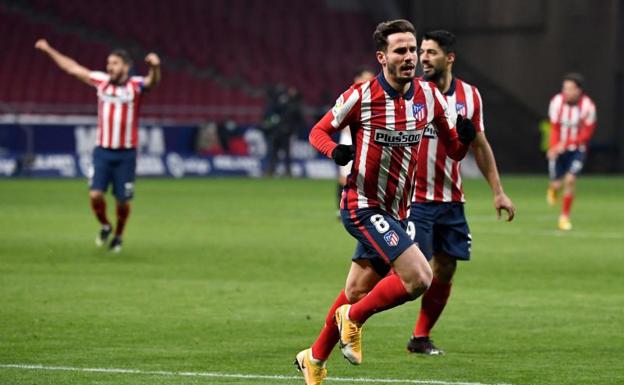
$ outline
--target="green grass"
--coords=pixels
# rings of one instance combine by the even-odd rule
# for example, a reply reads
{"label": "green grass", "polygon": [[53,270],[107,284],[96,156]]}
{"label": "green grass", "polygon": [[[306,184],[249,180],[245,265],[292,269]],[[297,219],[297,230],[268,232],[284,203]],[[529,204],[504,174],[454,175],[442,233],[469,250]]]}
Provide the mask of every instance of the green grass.
{"label": "green grass", "polygon": [[[116,255],[95,248],[92,241],[98,228],[87,203],[86,183],[76,180],[12,180],[0,182],[0,364],[34,364],[86,368],[122,368],[149,371],[182,371],[297,376],[291,364],[294,354],[314,341],[330,304],[344,282],[354,243],[335,217],[332,181],[298,180],[196,179],[192,180],[140,180],[122,254]],[[556,230],[557,209],[546,207],[544,196],[546,180],[540,177],[505,178],[506,189],[519,210],[514,223],[496,222],[487,185],[481,180],[467,181],[467,212],[473,235],[473,262],[460,264],[450,302],[432,337],[448,353],[441,357],[416,357],[404,351],[419,307],[417,301],[372,317],[364,329],[364,364],[353,368],[335,351],[329,363],[330,376],[514,384],[624,384],[624,202],[624,178],[580,177],[573,213],[574,230],[566,234]],[[155,374],[34,370],[0,367],[0,384],[300,384],[301,380],[190,377]],[[327,384],[350,384],[329,380]]]}

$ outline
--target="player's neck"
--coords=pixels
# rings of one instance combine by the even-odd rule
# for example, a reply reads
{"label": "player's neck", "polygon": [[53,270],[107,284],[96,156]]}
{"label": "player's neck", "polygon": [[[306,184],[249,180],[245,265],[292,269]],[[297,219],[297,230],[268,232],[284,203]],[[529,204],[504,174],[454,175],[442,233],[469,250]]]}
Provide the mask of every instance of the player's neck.
{"label": "player's neck", "polygon": [[412,81],[410,81],[406,83],[399,82],[387,73],[384,73],[384,77],[387,82],[393,89],[399,93],[399,94],[404,95],[408,92],[411,86]]}
{"label": "player's neck", "polygon": [[436,84],[438,88],[441,92],[442,94],[446,94],[449,90],[451,86],[453,77],[451,71],[447,71],[441,76],[439,78],[436,83]]}
{"label": "player's neck", "polygon": [[121,76],[118,80],[114,81],[111,80],[111,83],[116,86],[125,84],[128,81],[129,77],[128,75]]}

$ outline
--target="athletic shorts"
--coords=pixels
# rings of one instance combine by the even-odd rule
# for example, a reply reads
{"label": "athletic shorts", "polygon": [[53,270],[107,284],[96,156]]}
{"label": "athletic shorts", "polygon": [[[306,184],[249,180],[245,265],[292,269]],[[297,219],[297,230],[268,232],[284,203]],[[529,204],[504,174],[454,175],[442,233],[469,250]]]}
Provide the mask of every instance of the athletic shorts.
{"label": "athletic shorts", "polygon": [[367,208],[354,210],[341,210],[343,225],[352,236],[358,240],[352,260],[368,259],[380,276],[385,276],[390,269],[390,264],[408,248],[414,244],[412,236],[407,233],[408,225],[407,221],[399,221],[381,209],[377,208]]}
{"label": "athletic shorts", "polygon": [[415,232],[414,240],[427,259],[430,260],[434,254],[441,252],[453,258],[460,260],[469,260],[471,249],[471,236],[464,212],[464,204],[460,202],[428,202],[426,203],[412,203],[410,210],[409,225],[414,227]]}
{"label": "athletic shorts", "polygon": [[136,162],[136,149],[113,150],[100,147],[95,147],[93,154],[93,162],[89,177],[89,186],[90,190],[97,190],[105,192],[108,190],[108,186],[112,184],[113,194],[118,201],[127,201],[133,198],[134,189]]}
{"label": "athletic shorts", "polygon": [[549,160],[549,176],[551,180],[558,180],[568,173],[576,175],[582,170],[585,158],[585,151],[573,150],[575,151],[566,151],[561,154],[554,160]]}

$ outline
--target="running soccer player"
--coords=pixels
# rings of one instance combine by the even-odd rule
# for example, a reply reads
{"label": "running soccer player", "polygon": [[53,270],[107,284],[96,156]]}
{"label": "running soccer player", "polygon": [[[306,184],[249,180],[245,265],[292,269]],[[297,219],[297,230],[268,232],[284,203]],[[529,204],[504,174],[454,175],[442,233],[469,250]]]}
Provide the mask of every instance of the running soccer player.
{"label": "running soccer player", "polygon": [[[337,198],[337,205],[340,209],[340,202],[342,197],[342,193],[347,181],[348,176],[351,171],[352,166],[352,162],[350,162],[346,165],[342,166],[338,166],[339,170],[338,171]],[[375,77],[375,74],[370,69],[362,67],[357,70],[354,80],[354,84],[361,83],[369,80]],[[346,127],[340,131],[339,144],[351,145],[352,143],[351,131],[349,127]],[[337,215],[340,219],[340,214]]]}
{"label": "running soccer player", "polygon": [[[433,276],[431,285],[422,298],[420,313],[407,347],[409,352],[433,355],[442,354],[428,336],[444,308],[450,295],[452,282],[457,266],[457,260],[470,260],[471,236],[464,212],[464,196],[459,162],[449,157],[436,132],[427,130],[422,138],[418,155],[416,185],[409,221],[415,227],[415,241],[432,266]],[[511,221],[515,214],[515,206],[503,190],[493,153],[484,131],[482,100],[478,89],[453,75],[453,65],[456,59],[455,45],[456,37],[448,31],[439,30],[424,33],[419,51],[424,79],[435,83],[446,99],[449,115],[454,122],[459,114],[471,120],[476,128],[476,136],[471,146],[478,167],[491,188],[494,206],[500,220],[502,209],[507,212],[507,221]]]}
{"label": "running soccer player", "polygon": [[[339,342],[343,354],[350,363],[356,365],[362,362],[361,339],[362,326],[373,314],[396,307],[421,295],[430,285],[432,272],[426,258],[414,243],[406,221],[414,185],[419,142],[424,132],[436,129],[451,158],[459,160],[464,157],[475,134],[475,129],[470,120],[458,118],[457,130],[447,114],[446,102],[433,83],[414,80],[418,58],[415,27],[407,20],[395,20],[379,23],[373,35],[376,47],[376,57],[382,68],[381,73],[373,79],[353,86],[341,95],[334,106],[313,128],[310,134],[310,142],[320,152],[331,158],[339,165],[344,165],[353,160],[353,168],[348,178],[341,204],[342,221],[347,231],[358,241],[345,287],[334,301],[320,334],[313,346],[298,353],[295,362],[308,385],[320,385],[327,373],[326,362],[335,344]],[[351,127],[354,146],[340,145],[331,140],[331,134],[347,126]],[[367,288],[357,293],[354,288]]]}
{"label": "running soccer player", "polygon": [[96,146],[93,153],[93,166],[89,176],[89,196],[92,209],[102,228],[96,238],[96,246],[103,246],[114,231],[106,215],[106,202],[104,196],[110,183],[116,200],[117,221],[113,236],[108,248],[115,252],[121,251],[123,231],[130,213],[130,201],[133,197],[138,139],[138,117],[143,94],[158,84],[160,80],[160,58],[154,53],[149,53],[144,59],[150,69],[145,77],[134,76],[130,77],[129,73],[132,63],[130,56],[125,50],[115,49],[107,57],[106,72],[91,71],[55,49],[44,39],[40,39],[35,43],[35,48],[47,54],[62,70],[89,85],[97,88],[98,104],[98,120],[96,138]]}
{"label": "running soccer player", "polygon": [[559,192],[563,186],[563,198],[561,214],[559,217],[558,226],[560,230],[571,230],[570,212],[575,193],[575,184],[576,176],[582,170],[587,150],[587,145],[593,134],[596,124],[596,108],[594,102],[583,92],[584,82],[583,76],[577,73],[570,73],[564,76],[562,84],[562,91],[551,99],[549,110],[549,115],[551,126],[550,146],[547,152],[550,182],[547,192],[547,202],[553,207],[556,203]]}

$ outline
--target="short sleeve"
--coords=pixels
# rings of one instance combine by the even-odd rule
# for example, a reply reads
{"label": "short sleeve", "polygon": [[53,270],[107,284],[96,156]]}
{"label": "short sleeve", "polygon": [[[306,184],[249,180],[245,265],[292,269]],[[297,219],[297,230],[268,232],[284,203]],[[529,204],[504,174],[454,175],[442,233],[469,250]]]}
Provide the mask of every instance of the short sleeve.
{"label": "short sleeve", "polygon": [[92,85],[96,87],[97,87],[101,84],[109,81],[110,77],[109,75],[103,72],[99,71],[91,71],[89,74],[89,79]]}
{"label": "short sleeve", "polygon": [[131,82],[136,91],[141,92],[145,91],[144,90],[144,88],[145,78],[141,76],[132,76],[130,79]]}

